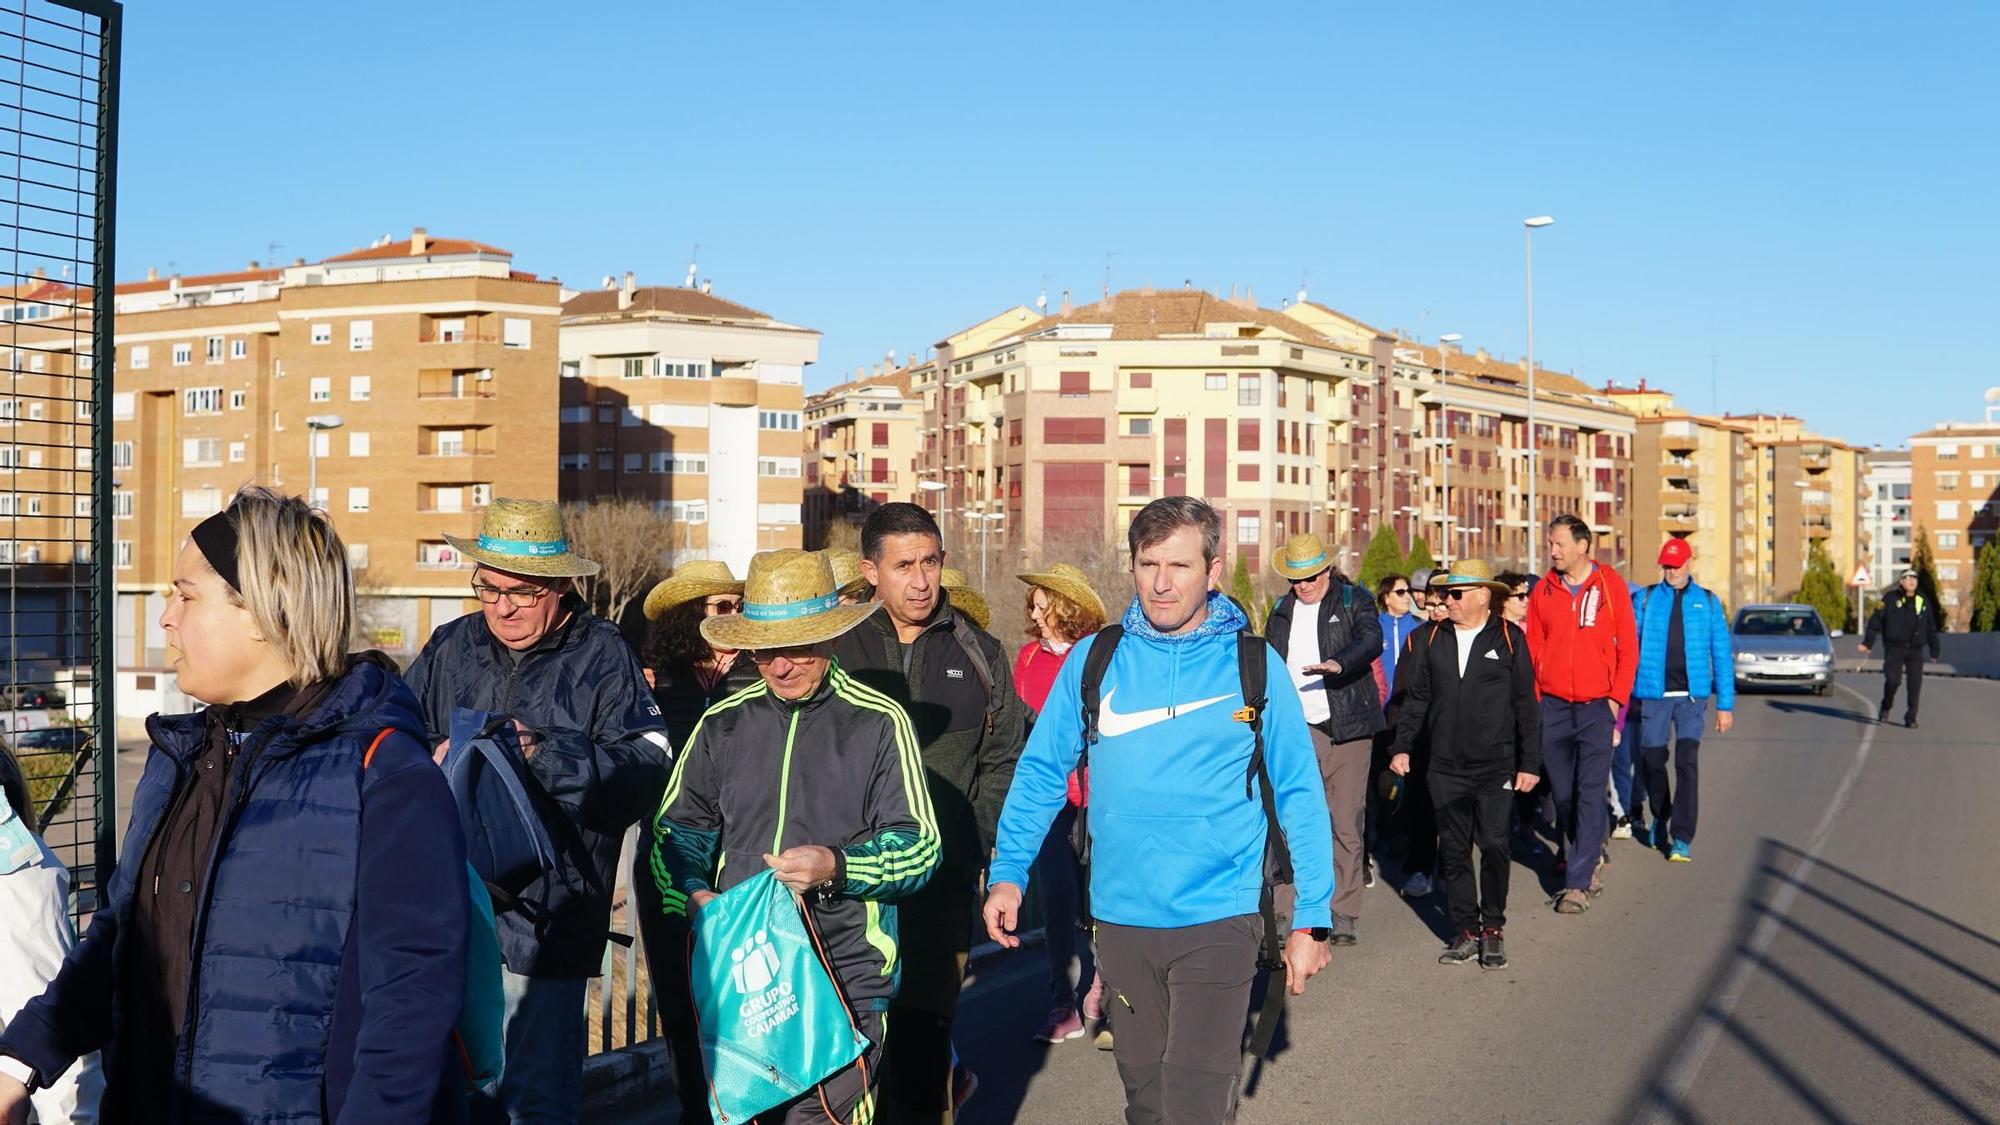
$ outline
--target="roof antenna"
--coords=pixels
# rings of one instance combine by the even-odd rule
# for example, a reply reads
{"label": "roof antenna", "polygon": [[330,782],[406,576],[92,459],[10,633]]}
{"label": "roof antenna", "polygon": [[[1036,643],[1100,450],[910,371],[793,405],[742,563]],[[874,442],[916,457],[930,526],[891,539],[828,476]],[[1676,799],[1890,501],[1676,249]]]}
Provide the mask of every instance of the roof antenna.
{"label": "roof antenna", "polygon": [[1111,294],[1111,276],[1112,260],[1116,255],[1116,251],[1107,251],[1105,255],[1103,290],[1103,297],[1108,300]]}
{"label": "roof antenna", "polygon": [[698,259],[700,244],[694,244],[691,251],[690,261],[684,283],[684,288],[695,288],[698,269]]}
{"label": "roof antenna", "polygon": [[1048,307],[1047,286],[1047,275],[1043,275],[1041,290],[1035,304],[1039,315],[1046,316]]}
{"label": "roof antenna", "polygon": [[267,256],[266,261],[275,266],[279,262],[278,251],[285,248],[285,244],[273,240],[267,242]]}
{"label": "roof antenna", "polygon": [[1309,270],[1301,269],[1301,279],[1294,303],[1298,305],[1306,304],[1308,299],[1308,292],[1307,285],[1310,274]]}

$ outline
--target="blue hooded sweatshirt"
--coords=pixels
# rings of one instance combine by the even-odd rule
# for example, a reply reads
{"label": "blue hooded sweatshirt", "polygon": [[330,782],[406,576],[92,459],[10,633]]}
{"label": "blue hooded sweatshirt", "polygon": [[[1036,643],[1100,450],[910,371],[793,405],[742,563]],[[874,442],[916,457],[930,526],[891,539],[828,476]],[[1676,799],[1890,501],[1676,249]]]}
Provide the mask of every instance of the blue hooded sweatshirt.
{"label": "blue hooded sweatshirt", "polygon": [[[1206,620],[1190,633],[1168,636],[1151,627],[1135,597],[1122,619],[1125,632],[1100,685],[1099,740],[1090,755],[1089,822],[1092,837],[1091,904],[1098,921],[1148,928],[1184,927],[1257,912],[1261,888],[1267,824],[1260,795],[1245,790],[1254,737],[1233,715],[1243,704],[1235,637],[1248,621],[1225,596],[1210,593]],[[1292,928],[1328,927],[1334,887],[1331,824],[1308,726],[1284,664],[1273,651],[1266,658],[1265,752],[1279,818],[1290,849],[1298,892]],[[1061,668],[1019,763],[1000,820],[989,884],[1011,883],[1026,890],[1030,866],[1067,794],[1066,781],[1082,750],[1081,679],[1092,637],[1081,641]]]}

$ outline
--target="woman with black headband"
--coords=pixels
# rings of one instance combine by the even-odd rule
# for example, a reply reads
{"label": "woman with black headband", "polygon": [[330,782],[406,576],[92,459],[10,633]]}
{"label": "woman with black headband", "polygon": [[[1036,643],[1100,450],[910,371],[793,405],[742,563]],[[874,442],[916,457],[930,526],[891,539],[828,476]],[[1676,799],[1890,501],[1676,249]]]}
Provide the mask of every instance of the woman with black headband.
{"label": "woman with black headband", "polygon": [[327,521],[301,501],[251,487],[196,529],[179,554],[163,625],[181,690],[209,705],[201,713],[150,718],[152,748],[133,803],[125,850],[100,911],[52,984],[0,1033],[0,1122],[19,1120],[28,1090],[52,1081],[88,1051],[105,1048],[104,1120],[187,1122],[427,1122],[462,1117],[466,1087],[450,1051],[464,990],[468,917],[465,856],[450,793],[424,742],[416,700],[385,657],[347,654],[355,599],[344,546]]}

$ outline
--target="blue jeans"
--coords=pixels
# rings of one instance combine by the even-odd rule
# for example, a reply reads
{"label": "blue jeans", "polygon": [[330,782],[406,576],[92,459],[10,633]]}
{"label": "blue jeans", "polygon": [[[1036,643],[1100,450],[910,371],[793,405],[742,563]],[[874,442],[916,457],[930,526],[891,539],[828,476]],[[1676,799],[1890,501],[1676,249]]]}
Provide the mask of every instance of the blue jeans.
{"label": "blue jeans", "polygon": [[474,1095],[472,1121],[526,1125],[572,1125],[580,1118],[581,1070],[586,1052],[586,979],[544,979],[521,976],[503,968],[506,1058],[499,1100]]}
{"label": "blue jeans", "polygon": [[[1687,844],[1694,840],[1698,811],[1698,761],[1700,744],[1705,727],[1708,699],[1678,697],[1647,702],[1641,726],[1641,760],[1652,802],[1656,833],[1670,831],[1673,840]],[[1668,767],[1670,749],[1673,769],[1670,776]]]}
{"label": "blue jeans", "polygon": [[1644,773],[1638,766],[1638,751],[1642,710],[1638,700],[1633,699],[1628,706],[1619,744],[1612,750],[1611,781],[1617,813],[1635,822],[1642,821],[1646,795]]}

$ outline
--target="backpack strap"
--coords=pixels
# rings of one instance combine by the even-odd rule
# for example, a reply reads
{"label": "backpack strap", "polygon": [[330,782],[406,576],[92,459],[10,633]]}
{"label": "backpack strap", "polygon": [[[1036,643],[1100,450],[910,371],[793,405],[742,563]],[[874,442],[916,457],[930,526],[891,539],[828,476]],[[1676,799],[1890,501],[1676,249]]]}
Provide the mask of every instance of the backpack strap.
{"label": "backpack strap", "polygon": [[994,680],[991,666],[979,641],[978,632],[962,614],[954,610],[952,628],[953,636],[965,652],[982,687],[986,699],[985,722],[985,732],[990,735],[995,729],[998,713],[1003,702],[994,690]]}
{"label": "backpack strap", "polygon": [[[1080,683],[1082,745],[1076,770],[1087,779],[1089,750],[1099,737],[1098,720],[1102,681],[1124,632],[1122,624],[1113,623],[1098,631],[1085,655]],[[1081,874],[1078,883],[1078,916],[1083,927],[1094,936],[1094,919],[1091,908],[1090,873],[1091,847],[1088,823],[1089,811],[1087,806],[1078,809],[1071,837],[1072,848],[1076,853]]]}
{"label": "backpack strap", "polygon": [[1275,792],[1268,773],[1263,732],[1263,718],[1267,703],[1267,645],[1261,636],[1244,630],[1237,637],[1238,666],[1244,705],[1233,717],[1251,728],[1253,743],[1246,785],[1246,798],[1254,785],[1261,800],[1267,824],[1265,870],[1259,897],[1259,912],[1263,930],[1259,966],[1270,974],[1249,1044],[1249,1054],[1267,1060],[1285,1004],[1286,987],[1278,975],[1284,970],[1285,936],[1277,919],[1275,886],[1294,882],[1291,859],[1275,804]]}

